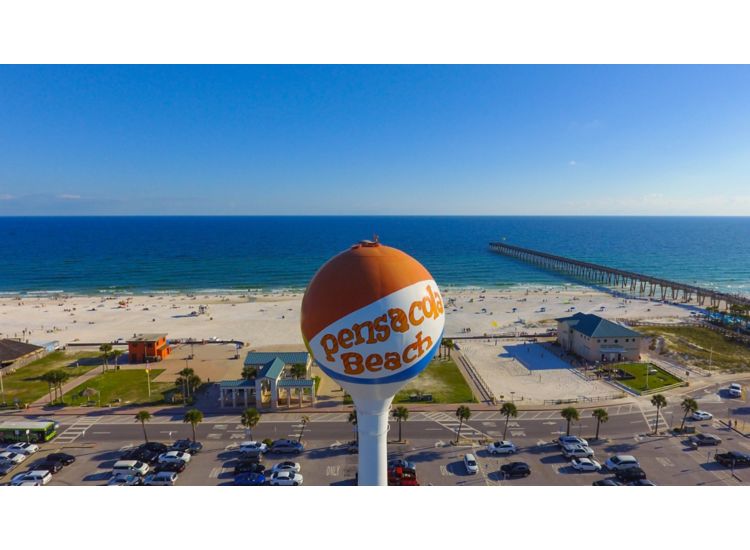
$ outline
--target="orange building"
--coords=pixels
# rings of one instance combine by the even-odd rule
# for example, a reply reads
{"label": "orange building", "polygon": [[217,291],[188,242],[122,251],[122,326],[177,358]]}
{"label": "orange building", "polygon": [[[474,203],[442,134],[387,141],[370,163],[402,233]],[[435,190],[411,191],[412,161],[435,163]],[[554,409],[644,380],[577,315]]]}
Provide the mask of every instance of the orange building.
{"label": "orange building", "polygon": [[128,341],[128,355],[130,363],[144,363],[147,361],[152,362],[159,361],[169,356],[172,351],[166,340],[167,334],[145,333],[147,334],[138,334]]}

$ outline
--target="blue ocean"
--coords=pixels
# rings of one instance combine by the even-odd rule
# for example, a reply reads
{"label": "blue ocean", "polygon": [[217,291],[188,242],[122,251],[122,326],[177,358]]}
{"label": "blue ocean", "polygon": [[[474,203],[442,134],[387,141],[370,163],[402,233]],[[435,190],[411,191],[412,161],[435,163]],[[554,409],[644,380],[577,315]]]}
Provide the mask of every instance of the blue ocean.
{"label": "blue ocean", "polygon": [[424,263],[441,286],[498,287],[523,284],[550,285],[571,283],[566,279],[490,252],[487,243],[495,240],[652,275],[733,292],[750,293],[750,218],[644,217],[26,217],[0,218],[0,293],[60,291],[85,294],[102,293],[185,291],[229,291],[302,289],[325,260],[358,241],[378,235],[382,243],[400,248]]}

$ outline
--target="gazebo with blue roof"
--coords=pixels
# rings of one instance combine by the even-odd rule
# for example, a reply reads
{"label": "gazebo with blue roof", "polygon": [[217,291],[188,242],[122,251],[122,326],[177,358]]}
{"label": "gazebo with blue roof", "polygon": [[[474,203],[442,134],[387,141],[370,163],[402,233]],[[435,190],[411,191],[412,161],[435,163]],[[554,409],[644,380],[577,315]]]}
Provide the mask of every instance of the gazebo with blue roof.
{"label": "gazebo with blue roof", "polygon": [[[219,382],[220,396],[220,406],[225,407],[234,407],[243,406],[247,408],[253,399],[257,408],[264,408],[264,397],[270,397],[270,407],[276,410],[282,391],[287,401],[287,406],[291,406],[292,393],[297,392],[299,405],[302,406],[305,393],[309,390],[311,403],[315,403],[315,381],[310,377],[312,361],[308,352],[248,352],[244,362],[244,367],[256,367],[255,379],[229,380]],[[305,365],[306,371],[305,378],[299,379],[295,378],[287,367],[297,364]]]}

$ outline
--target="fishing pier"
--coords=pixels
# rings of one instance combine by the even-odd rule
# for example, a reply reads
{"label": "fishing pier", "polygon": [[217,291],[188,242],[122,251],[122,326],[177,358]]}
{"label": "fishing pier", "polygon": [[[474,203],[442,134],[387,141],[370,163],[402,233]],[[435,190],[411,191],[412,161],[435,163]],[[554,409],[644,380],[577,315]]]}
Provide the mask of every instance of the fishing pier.
{"label": "fishing pier", "polygon": [[635,295],[646,296],[664,301],[670,299],[674,302],[679,301],[686,303],[694,301],[701,306],[708,306],[718,309],[730,310],[739,309],[744,310],[750,308],[750,297],[720,292],[709,289],[591,263],[507,244],[503,242],[490,242],[490,249],[495,252],[536,266],[543,269],[612,287],[620,287]]}

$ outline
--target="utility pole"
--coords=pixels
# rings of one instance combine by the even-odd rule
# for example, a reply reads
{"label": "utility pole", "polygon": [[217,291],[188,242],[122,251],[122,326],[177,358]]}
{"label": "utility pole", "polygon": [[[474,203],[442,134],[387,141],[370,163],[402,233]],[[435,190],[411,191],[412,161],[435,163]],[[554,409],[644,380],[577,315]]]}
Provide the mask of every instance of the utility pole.
{"label": "utility pole", "polygon": [[1,367],[0,369],[0,394],[2,397],[2,404],[5,405],[6,403],[4,388],[3,381],[3,372]]}
{"label": "utility pole", "polygon": [[150,372],[148,360],[146,360],[146,368],[145,373],[146,371],[147,379],[148,395],[150,398],[151,394],[150,375]]}

